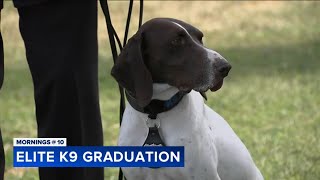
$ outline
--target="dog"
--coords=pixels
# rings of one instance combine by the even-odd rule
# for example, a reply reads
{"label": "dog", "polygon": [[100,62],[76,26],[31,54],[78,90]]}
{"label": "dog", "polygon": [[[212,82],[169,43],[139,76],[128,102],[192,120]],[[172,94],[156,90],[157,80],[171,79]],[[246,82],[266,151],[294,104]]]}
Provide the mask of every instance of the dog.
{"label": "dog", "polygon": [[[125,110],[119,136],[118,145],[123,146],[142,146],[149,135],[150,128],[146,123],[147,118],[156,119],[159,124],[156,134],[153,138],[168,146],[185,146],[185,168],[122,168],[125,176],[128,180],[224,180],[260,180],[264,178],[253,161],[250,154],[245,146],[225,120],[218,114],[207,106],[204,102],[205,92],[209,90],[216,91],[220,89],[223,84],[223,80],[229,73],[231,66],[225,58],[218,53],[205,47],[202,42],[203,32],[189,24],[179,20],[170,18],[155,18],[143,24],[136,34],[130,39],[119,56],[111,71],[112,75],[125,90],[129,102]],[[154,113],[147,107],[155,107],[153,101],[170,102],[171,106]]]}

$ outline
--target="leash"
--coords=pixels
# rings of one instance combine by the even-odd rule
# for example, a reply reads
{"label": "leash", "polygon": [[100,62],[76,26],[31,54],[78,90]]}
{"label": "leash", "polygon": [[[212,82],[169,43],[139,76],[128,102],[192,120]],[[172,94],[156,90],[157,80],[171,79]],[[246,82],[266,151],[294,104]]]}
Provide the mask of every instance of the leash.
{"label": "leash", "polygon": [[[120,50],[121,51],[126,44],[127,42],[128,34],[129,30],[132,11],[133,5],[133,0],[130,0],[125,31],[123,43],[123,47],[120,40],[120,39],[115,30],[112,24],[110,13],[108,5],[107,0],[100,0],[100,4],[106,20],[107,29],[108,31],[109,41],[112,53],[114,64],[118,56],[118,54],[116,45],[116,41]],[[120,109],[119,120],[120,126],[121,126],[123,114],[125,109],[125,100],[124,89],[118,84],[120,96]],[[139,27],[138,25],[139,29],[142,23],[143,13],[143,0],[140,0],[139,21]],[[118,180],[126,179],[123,174],[123,173],[120,167],[119,170]]]}
{"label": "leash", "polygon": [[[0,31],[0,90],[3,84],[4,76],[4,54],[3,41],[1,33],[1,28]],[[1,13],[0,15],[0,24],[1,22]],[[1,8],[0,10],[1,12]]]}
{"label": "leash", "polygon": [[[4,55],[3,42],[1,32],[1,28],[0,30],[0,90],[1,90],[4,78]],[[1,132],[1,128],[0,130],[0,180],[3,180],[4,176],[5,164],[5,153],[3,148],[3,144]],[[0,15],[0,24],[1,22],[1,13]],[[0,10],[1,12],[1,8],[0,6]]]}

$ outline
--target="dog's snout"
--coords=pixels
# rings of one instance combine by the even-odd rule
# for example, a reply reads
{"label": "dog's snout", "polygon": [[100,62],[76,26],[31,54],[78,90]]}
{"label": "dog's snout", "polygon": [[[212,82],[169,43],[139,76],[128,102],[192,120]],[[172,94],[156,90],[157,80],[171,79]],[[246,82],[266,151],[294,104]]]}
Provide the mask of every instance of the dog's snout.
{"label": "dog's snout", "polygon": [[231,69],[233,67],[228,63],[226,63],[224,64],[219,67],[218,66],[218,70],[221,75],[221,76],[226,77]]}
{"label": "dog's snout", "polygon": [[213,62],[213,65],[215,69],[222,77],[226,77],[231,69],[232,66],[231,66],[225,58],[218,53],[212,50],[208,49],[206,49],[208,54],[208,59],[212,61],[210,62]]}

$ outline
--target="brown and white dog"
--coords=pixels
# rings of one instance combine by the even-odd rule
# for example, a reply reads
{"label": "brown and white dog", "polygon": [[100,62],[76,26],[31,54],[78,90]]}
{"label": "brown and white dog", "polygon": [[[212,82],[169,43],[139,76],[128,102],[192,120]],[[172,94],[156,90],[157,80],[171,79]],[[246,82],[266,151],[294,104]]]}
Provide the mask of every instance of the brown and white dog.
{"label": "brown and white dog", "polygon": [[[168,100],[179,91],[191,91],[171,110],[158,114],[157,118],[161,121],[160,131],[167,146],[185,146],[185,168],[160,168],[156,169],[146,168],[123,168],[124,174],[128,180],[193,180],[259,180],[264,179],[254,163],[248,150],[224,119],[205,104],[202,97],[198,92],[205,93],[209,88],[212,92],[220,89],[223,83],[223,78],[227,76],[231,66],[220,54],[205,47],[202,42],[203,32],[192,26],[179,20],[167,18],[157,18],[146,22],[130,40],[120,55],[112,70],[112,74],[117,81],[135,99],[137,106],[146,107],[152,99]],[[135,110],[129,103],[125,111],[120,131],[119,146],[142,146],[148,134],[148,127],[145,122],[149,115]]]}

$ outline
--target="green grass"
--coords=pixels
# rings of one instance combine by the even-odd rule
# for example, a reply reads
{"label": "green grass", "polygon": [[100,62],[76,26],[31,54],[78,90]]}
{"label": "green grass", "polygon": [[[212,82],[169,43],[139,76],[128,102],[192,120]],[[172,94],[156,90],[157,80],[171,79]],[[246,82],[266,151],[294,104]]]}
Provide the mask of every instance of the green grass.
{"label": "green grass", "polygon": [[[265,178],[269,180],[320,180],[320,93],[320,3],[316,2],[201,2],[197,1],[189,2],[154,2],[146,1],[145,6],[145,20],[155,17],[164,16],[179,18],[197,26],[205,32],[205,45],[216,50],[226,57],[232,64],[233,68],[223,88],[215,93],[208,93],[209,99],[206,103],[226,119],[246,145]],[[12,137],[36,137],[36,128],[34,110],[33,90],[31,78],[25,59],[23,45],[18,31],[17,16],[14,9],[7,3],[2,13],[2,28],[5,44],[5,84],[0,93],[0,120],[4,138],[6,157],[6,179],[10,180],[21,179],[25,180],[38,179],[37,169],[18,169],[12,168]],[[105,145],[116,145],[118,132],[118,98],[117,85],[109,74],[112,64],[104,22],[100,12],[99,20],[100,64],[99,71],[101,108],[104,130]],[[126,10],[125,2],[111,2],[111,11],[117,28],[121,34],[126,18],[125,13],[118,13]],[[117,168],[106,168],[105,179],[111,180],[117,178]],[[133,19],[136,20],[137,11],[135,9]],[[134,30],[137,26],[135,22],[132,26]]]}

